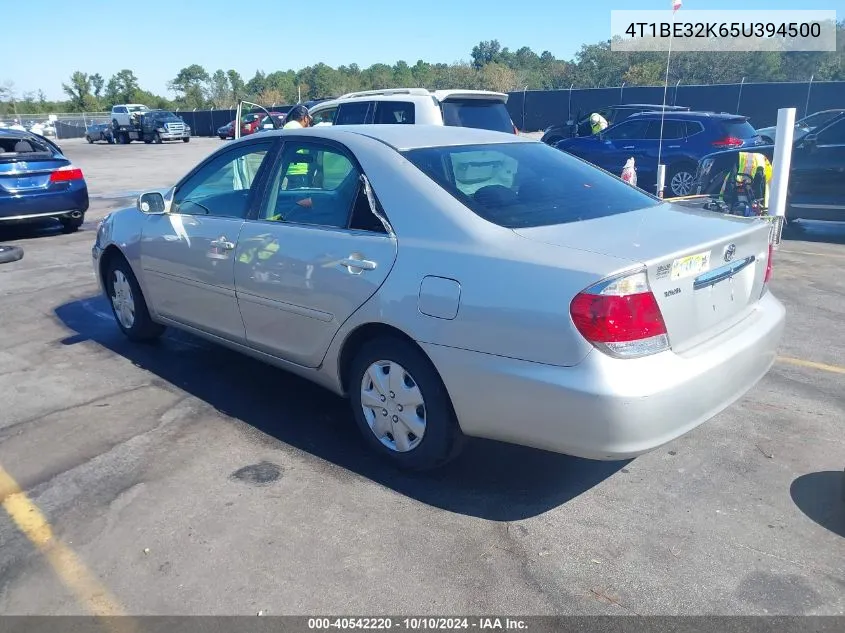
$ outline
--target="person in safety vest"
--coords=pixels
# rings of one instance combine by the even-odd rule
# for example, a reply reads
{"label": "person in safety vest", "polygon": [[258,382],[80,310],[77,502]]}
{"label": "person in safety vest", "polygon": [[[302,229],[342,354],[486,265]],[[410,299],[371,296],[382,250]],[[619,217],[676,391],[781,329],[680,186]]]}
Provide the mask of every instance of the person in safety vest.
{"label": "person in safety vest", "polygon": [[597,134],[607,128],[608,124],[607,120],[598,113],[594,113],[590,116],[590,120],[591,130],[592,134]]}
{"label": "person in safety vest", "polygon": [[[287,182],[287,189],[299,188],[307,186],[307,179],[309,168],[309,162],[303,162],[299,163],[291,162],[285,175]],[[296,105],[288,112],[283,130],[298,129],[306,128],[311,126],[312,119],[306,107],[302,105]],[[306,151],[301,149],[297,152],[304,155]]]}
{"label": "person in safety vest", "polygon": [[[724,198],[732,179],[736,194],[731,198],[742,197],[741,189],[750,189],[754,199],[761,200],[763,210],[768,209],[770,189],[770,183],[772,175],[772,164],[764,154],[752,152],[739,152],[736,167],[729,172],[722,185],[720,197]],[[752,199],[745,201],[751,203]]]}

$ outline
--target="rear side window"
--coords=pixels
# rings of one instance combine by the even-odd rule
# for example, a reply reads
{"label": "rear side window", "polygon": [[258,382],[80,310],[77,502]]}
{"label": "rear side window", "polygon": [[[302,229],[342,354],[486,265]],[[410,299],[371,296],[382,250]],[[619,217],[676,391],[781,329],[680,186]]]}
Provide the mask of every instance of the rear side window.
{"label": "rear side window", "polygon": [[367,123],[368,113],[374,102],[351,102],[340,105],[338,110],[337,119],[334,125],[355,125]]}
{"label": "rear side window", "polygon": [[415,149],[402,154],[442,188],[482,218],[503,227],[514,229],[570,223],[619,214],[657,205],[660,201],[615,177],[572,156],[542,143],[504,143],[497,144]]}
{"label": "rear side window", "polygon": [[[662,138],[665,140],[675,140],[684,138],[685,134],[685,127],[684,123],[680,121],[664,119],[662,129]],[[661,123],[660,119],[650,121],[646,139],[657,140],[661,138]]]}
{"label": "rear side window", "polygon": [[745,139],[753,138],[758,135],[755,129],[747,120],[728,120],[722,122],[720,126],[725,135],[736,138]]}
{"label": "rear side window", "polygon": [[696,121],[687,121],[685,125],[686,125],[686,136],[692,136],[701,132],[705,129],[700,122]]}
{"label": "rear side window", "polygon": [[415,111],[414,104],[410,102],[382,101],[376,103],[374,124],[413,124],[415,121]]}
{"label": "rear side window", "polygon": [[492,101],[469,99],[467,100],[449,100],[441,103],[441,109],[443,116],[444,124],[448,126],[477,128],[509,133],[514,133],[513,125],[504,103]]}
{"label": "rear side window", "polygon": [[604,138],[611,140],[636,140],[646,138],[650,121],[641,119],[631,120],[629,119],[612,127],[607,129],[604,133]]}

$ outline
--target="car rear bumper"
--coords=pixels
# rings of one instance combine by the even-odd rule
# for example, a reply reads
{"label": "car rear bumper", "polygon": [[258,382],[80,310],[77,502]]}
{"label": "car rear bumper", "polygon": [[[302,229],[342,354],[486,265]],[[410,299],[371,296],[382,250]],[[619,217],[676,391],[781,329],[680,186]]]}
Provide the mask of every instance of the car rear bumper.
{"label": "car rear bumper", "polygon": [[613,460],[633,458],[668,443],[718,414],[752,388],[771,368],[784,329],[785,309],[769,291],[746,319],[692,354],[682,356],[669,352],[641,359],[617,360],[593,350],[577,367],[557,367],[430,344],[421,344],[438,369],[448,389],[463,432],[468,435],[489,438],[591,459]]}
{"label": "car rear bumper", "polygon": [[0,222],[11,221],[21,221],[46,217],[60,217],[69,215],[74,212],[86,213],[89,206],[89,199],[87,187],[55,192],[42,191],[13,197],[0,197]]}

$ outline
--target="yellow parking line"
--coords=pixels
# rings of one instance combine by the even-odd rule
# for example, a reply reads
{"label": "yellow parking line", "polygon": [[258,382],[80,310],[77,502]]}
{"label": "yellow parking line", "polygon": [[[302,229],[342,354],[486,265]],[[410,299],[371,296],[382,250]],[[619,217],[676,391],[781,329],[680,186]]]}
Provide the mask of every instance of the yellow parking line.
{"label": "yellow parking line", "polygon": [[788,364],[840,374],[845,374],[845,367],[825,364],[806,360],[787,357],[778,356],[777,361]]}
{"label": "yellow parking line", "polygon": [[[125,614],[116,598],[102,585],[74,552],[56,538],[46,518],[39,509],[25,494],[14,479],[0,465],[0,500],[4,509],[18,528],[47,560],[63,584],[74,593],[77,599],[95,616],[117,616]],[[131,620],[123,618],[109,621],[115,628],[122,631],[132,631],[134,627]]]}

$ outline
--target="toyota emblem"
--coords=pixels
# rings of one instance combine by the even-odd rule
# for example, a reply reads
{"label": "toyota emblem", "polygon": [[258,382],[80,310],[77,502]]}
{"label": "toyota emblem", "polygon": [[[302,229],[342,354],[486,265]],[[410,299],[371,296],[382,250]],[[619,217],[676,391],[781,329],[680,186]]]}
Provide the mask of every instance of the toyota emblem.
{"label": "toyota emblem", "polygon": [[724,259],[727,263],[732,260],[736,251],[736,245],[732,243],[726,247],[724,255]]}

